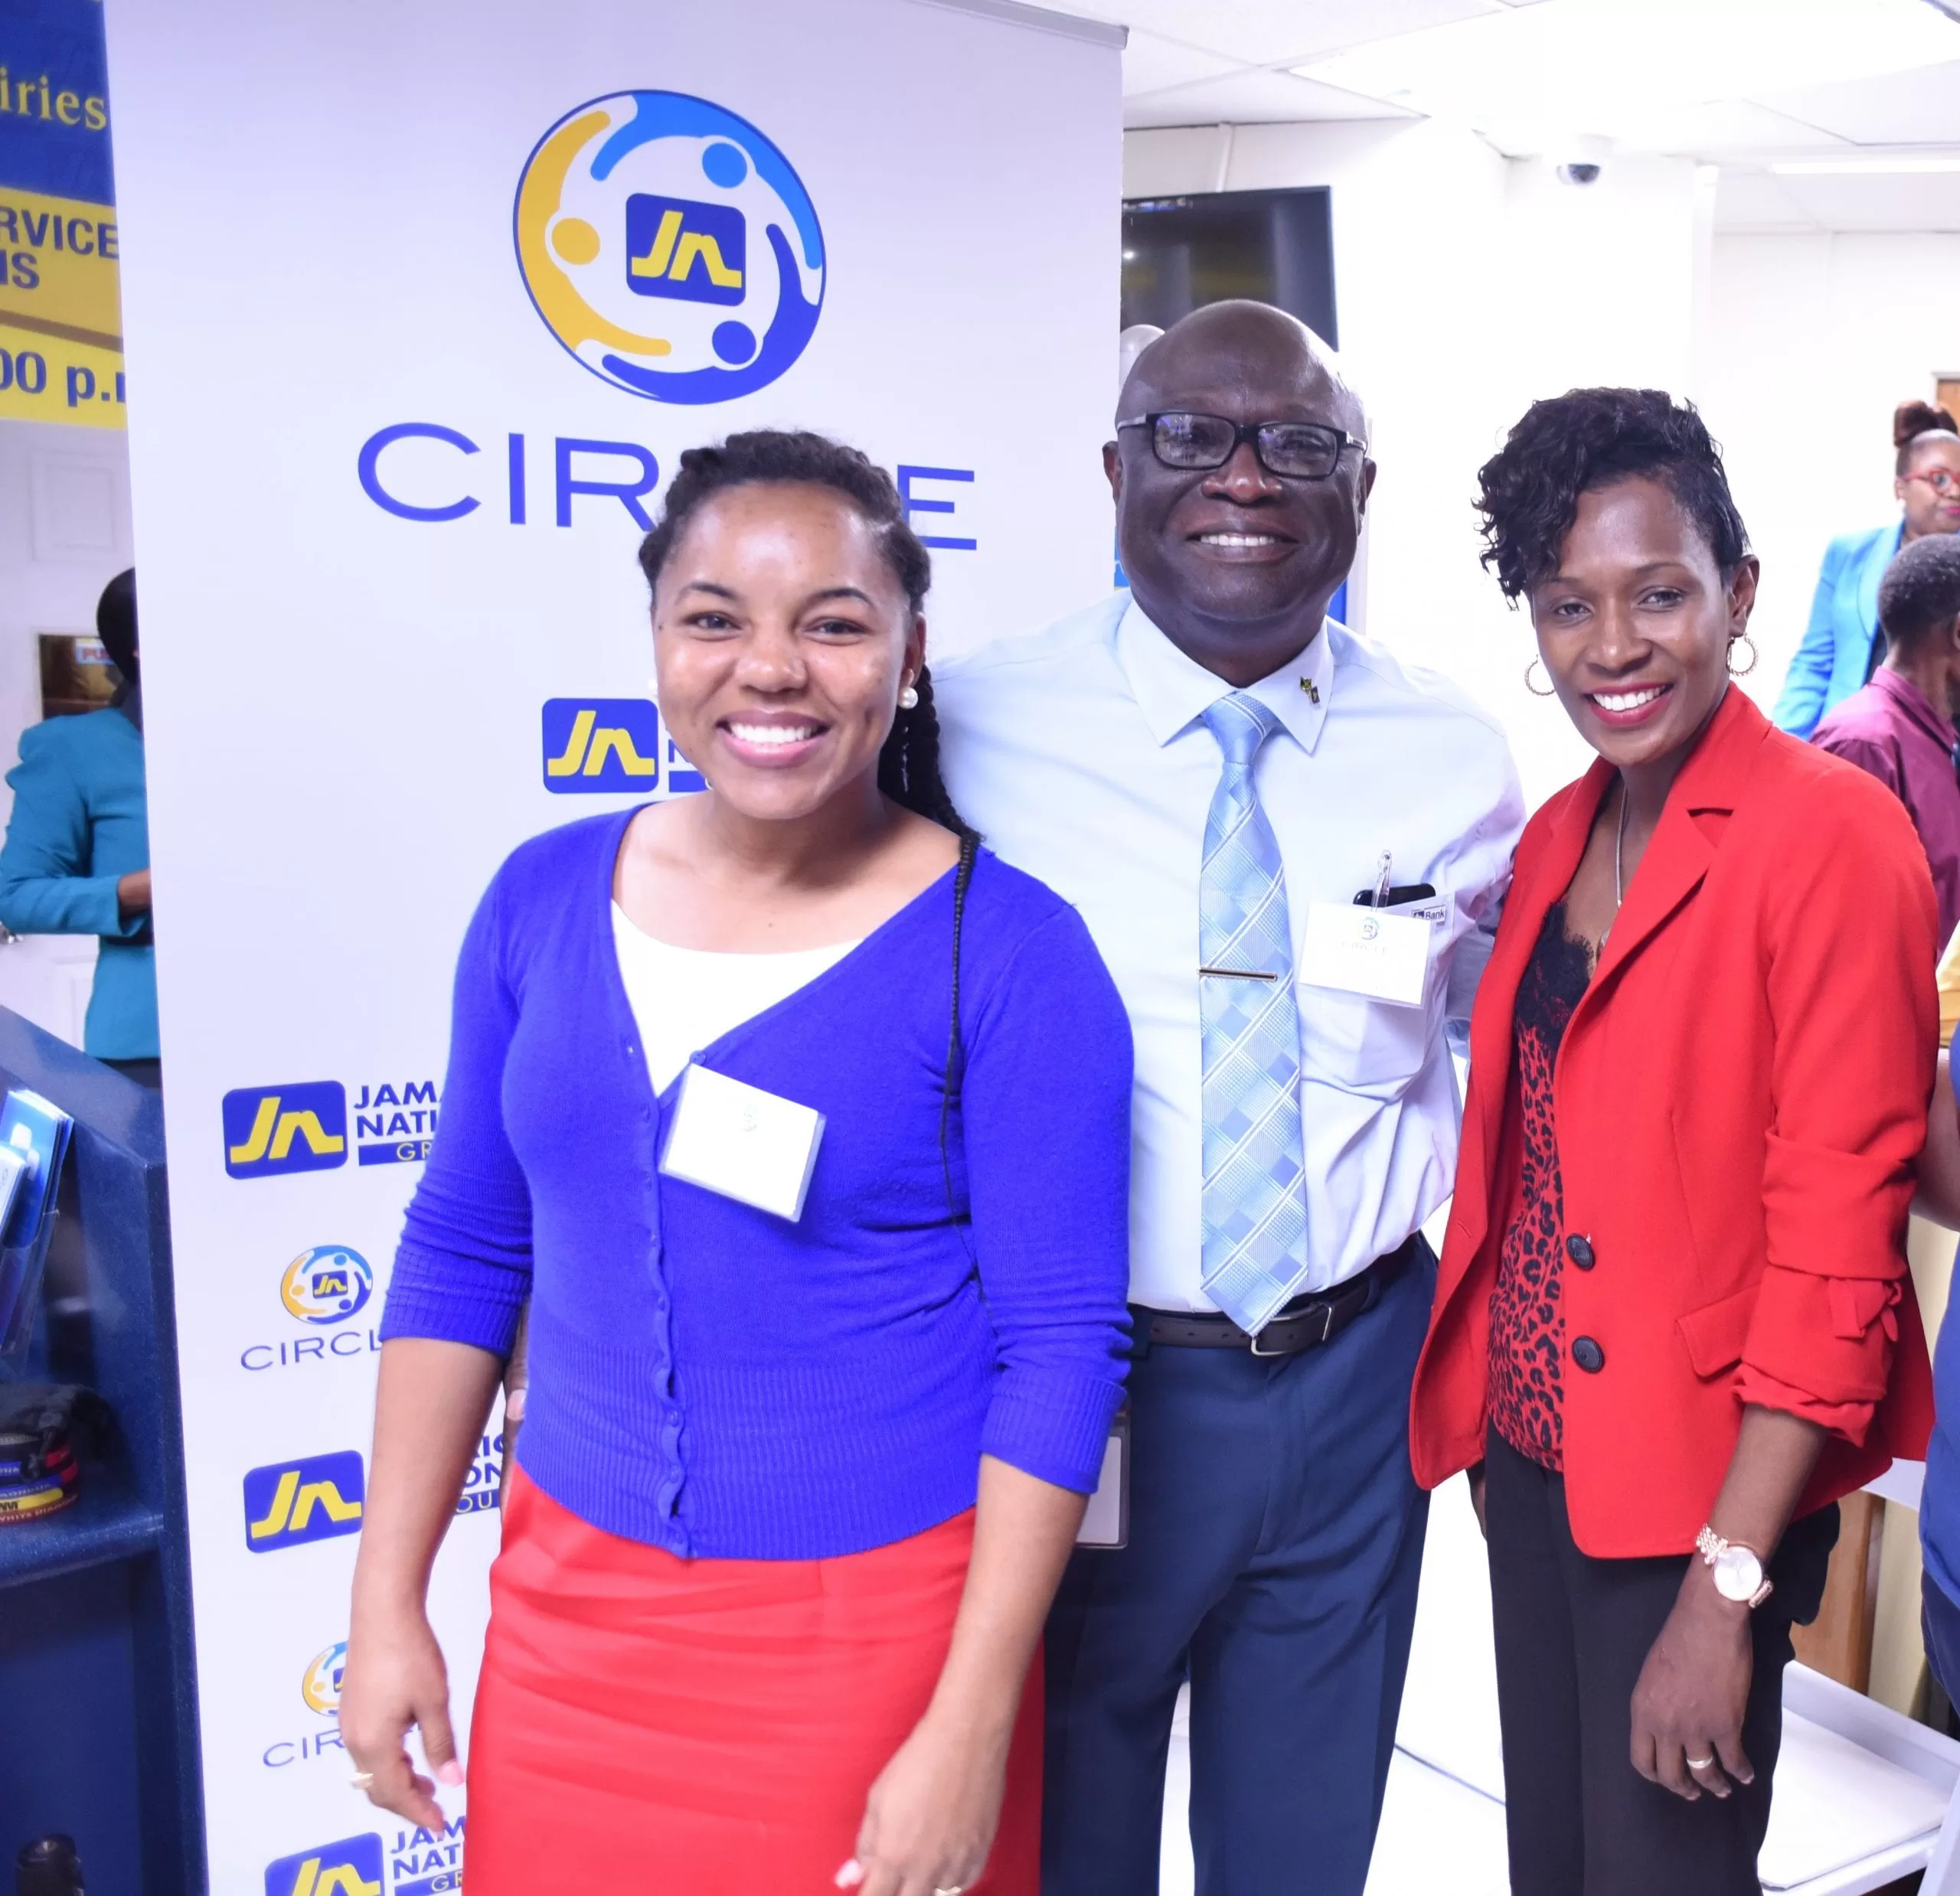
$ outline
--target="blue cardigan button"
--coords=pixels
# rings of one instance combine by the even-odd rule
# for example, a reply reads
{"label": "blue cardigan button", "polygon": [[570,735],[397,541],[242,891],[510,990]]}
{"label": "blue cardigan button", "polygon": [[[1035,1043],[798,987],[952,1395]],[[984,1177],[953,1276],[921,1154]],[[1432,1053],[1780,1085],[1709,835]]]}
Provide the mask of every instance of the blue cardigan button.
{"label": "blue cardigan button", "polygon": [[1592,1337],[1582,1336],[1574,1340],[1572,1346],[1572,1356],[1579,1367],[1589,1373],[1597,1373],[1604,1368],[1605,1353],[1601,1346]]}
{"label": "blue cardigan button", "polygon": [[1573,1235],[1566,1238],[1565,1247],[1567,1255],[1574,1265],[1582,1270],[1592,1270],[1596,1261],[1595,1252],[1589,1238],[1581,1235]]}

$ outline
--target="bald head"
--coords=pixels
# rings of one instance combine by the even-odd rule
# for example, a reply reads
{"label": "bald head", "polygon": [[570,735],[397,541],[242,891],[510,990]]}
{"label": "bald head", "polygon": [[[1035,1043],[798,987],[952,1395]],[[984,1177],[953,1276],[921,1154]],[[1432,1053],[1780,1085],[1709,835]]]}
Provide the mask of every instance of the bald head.
{"label": "bald head", "polygon": [[[1211,304],[1184,318],[1142,352],[1125,380],[1105,462],[1117,504],[1120,554],[1136,601],[1159,630],[1200,664],[1237,686],[1256,682],[1293,661],[1318,632],[1330,602],[1351,566],[1374,467],[1366,459],[1364,413],[1332,351],[1295,317],[1268,305],[1244,300]],[[1198,468],[1165,462],[1146,416],[1183,414],[1224,418],[1242,434],[1222,465]],[[1253,432],[1269,424],[1305,424],[1332,462],[1326,472],[1276,472],[1263,460]],[[1297,467],[1274,448],[1282,467]]]}
{"label": "bald head", "polygon": [[1366,437],[1363,404],[1342,374],[1338,354],[1297,318],[1272,305],[1246,299],[1211,303],[1184,318],[1140,352],[1119,396],[1118,418],[1187,405],[1181,391],[1232,378],[1266,389],[1290,386],[1304,400],[1313,397],[1327,418],[1357,436]]}

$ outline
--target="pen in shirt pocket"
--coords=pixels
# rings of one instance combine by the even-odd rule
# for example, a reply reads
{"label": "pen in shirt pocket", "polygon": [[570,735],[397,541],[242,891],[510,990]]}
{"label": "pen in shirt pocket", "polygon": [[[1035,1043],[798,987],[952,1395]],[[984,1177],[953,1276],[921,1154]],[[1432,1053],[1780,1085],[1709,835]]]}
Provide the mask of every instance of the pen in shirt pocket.
{"label": "pen in shirt pocket", "polygon": [[1434,898],[1436,891],[1428,882],[1399,886],[1391,883],[1392,858],[1389,851],[1382,852],[1379,859],[1379,871],[1375,886],[1357,890],[1353,899],[1354,906],[1380,908],[1396,906]]}

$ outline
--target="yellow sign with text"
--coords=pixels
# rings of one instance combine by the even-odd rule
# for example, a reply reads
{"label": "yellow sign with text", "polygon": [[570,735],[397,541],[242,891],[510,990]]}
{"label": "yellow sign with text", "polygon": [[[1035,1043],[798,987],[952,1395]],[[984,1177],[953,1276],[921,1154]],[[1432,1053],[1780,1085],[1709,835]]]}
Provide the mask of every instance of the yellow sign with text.
{"label": "yellow sign with text", "polygon": [[0,417],[113,428],[124,426],[126,409],[116,212],[109,207],[0,186]]}

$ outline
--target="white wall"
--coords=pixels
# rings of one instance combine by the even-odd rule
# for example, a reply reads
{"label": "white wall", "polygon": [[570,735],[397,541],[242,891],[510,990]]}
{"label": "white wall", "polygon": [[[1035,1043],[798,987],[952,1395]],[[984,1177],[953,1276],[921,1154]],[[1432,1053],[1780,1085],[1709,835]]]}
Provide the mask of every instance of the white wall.
{"label": "white wall", "polygon": [[1931,396],[1935,375],[1960,370],[1960,235],[1831,234],[1722,235],[1714,241],[1703,406],[1725,450],[1733,487],[1765,569],[1756,625],[1762,658],[1757,695],[1772,699],[1806,620],[1819,563],[1829,537],[1896,518],[1890,418],[1898,401]]}
{"label": "white wall", "polygon": [[1331,187],[1338,303],[1344,357],[1369,408],[1371,445],[1380,469],[1364,552],[1357,620],[1403,654],[1452,674],[1505,721],[1534,803],[1581,770],[1589,755],[1555,705],[1530,697],[1521,680],[1534,650],[1527,622],[1509,612],[1481,566],[1472,504],[1477,470],[1531,400],[1586,383],[1628,382],[1686,389],[1703,343],[1710,190],[1690,164],[1662,159],[1616,163],[1589,189],[1562,186],[1544,165],[1507,161],[1473,135],[1433,121],[1132,131],[1125,139],[1125,195],[1322,184]]}
{"label": "white wall", "polygon": [[[21,730],[42,718],[38,639],[42,632],[93,633],[96,602],[107,580],[132,563],[126,436],[122,432],[7,419],[0,423],[0,772],[12,768]],[[11,792],[0,783],[0,821],[11,807]]]}
{"label": "white wall", "polygon": [[[0,773],[15,765],[21,730],[42,718],[38,636],[43,633],[93,633],[96,602],[106,580],[132,563],[126,436],[118,430],[5,419],[0,422]],[[0,945],[0,1003],[64,1039],[80,1046],[97,946],[93,937],[42,936]],[[13,792],[0,781],[0,824],[11,814]]]}

